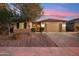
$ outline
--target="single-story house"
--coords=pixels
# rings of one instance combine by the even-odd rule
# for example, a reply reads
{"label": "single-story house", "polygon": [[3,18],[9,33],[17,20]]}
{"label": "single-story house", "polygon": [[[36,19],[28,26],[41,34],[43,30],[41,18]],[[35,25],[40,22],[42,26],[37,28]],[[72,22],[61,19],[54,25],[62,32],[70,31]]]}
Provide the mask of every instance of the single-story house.
{"label": "single-story house", "polygon": [[[37,21],[29,22],[28,24],[25,22],[19,22],[13,25],[14,27],[14,32],[24,32],[22,31],[27,32],[29,29],[29,31],[33,30],[35,32],[40,32],[41,30],[41,28],[43,28],[43,32],[66,32],[66,22],[68,21],[63,20],[51,19],[47,19],[45,20]],[[29,25],[30,29],[28,27]]]}
{"label": "single-story house", "polygon": [[79,31],[79,18],[75,19],[73,19],[67,22],[67,29],[66,27],[67,31],[71,32],[75,32]]}

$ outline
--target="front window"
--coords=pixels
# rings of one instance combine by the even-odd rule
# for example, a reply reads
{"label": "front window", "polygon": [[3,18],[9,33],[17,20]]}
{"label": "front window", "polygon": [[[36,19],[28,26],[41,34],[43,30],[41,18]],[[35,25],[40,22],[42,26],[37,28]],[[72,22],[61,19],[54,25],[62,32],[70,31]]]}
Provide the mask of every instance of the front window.
{"label": "front window", "polygon": [[17,24],[17,29],[25,29],[26,27],[26,23],[22,22],[18,23]]}

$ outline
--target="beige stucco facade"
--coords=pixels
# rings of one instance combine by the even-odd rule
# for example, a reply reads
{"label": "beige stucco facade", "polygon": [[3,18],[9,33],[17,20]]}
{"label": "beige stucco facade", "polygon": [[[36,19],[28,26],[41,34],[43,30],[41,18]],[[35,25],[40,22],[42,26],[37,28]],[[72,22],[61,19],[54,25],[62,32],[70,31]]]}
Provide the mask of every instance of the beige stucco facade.
{"label": "beige stucco facade", "polygon": [[66,22],[42,22],[45,23],[46,26],[44,31],[47,32],[65,32],[66,30]]}
{"label": "beige stucco facade", "polygon": [[[44,32],[66,32],[66,22],[42,22],[38,24],[41,25],[42,23],[45,24]],[[14,24],[14,32],[27,32],[27,30],[32,30],[27,28],[29,27],[27,26],[28,24],[26,22],[26,28],[21,27],[25,25],[21,23],[19,27],[20,28],[17,28],[17,24]],[[31,21],[29,24],[30,28],[33,28],[33,23]],[[37,24],[36,23],[36,25],[37,25]]]}

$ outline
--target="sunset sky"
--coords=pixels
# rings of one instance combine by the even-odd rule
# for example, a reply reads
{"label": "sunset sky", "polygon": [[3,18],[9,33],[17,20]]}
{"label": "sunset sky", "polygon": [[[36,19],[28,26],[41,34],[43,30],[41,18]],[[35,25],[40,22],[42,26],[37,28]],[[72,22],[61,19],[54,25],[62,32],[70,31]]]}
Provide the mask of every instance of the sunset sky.
{"label": "sunset sky", "polygon": [[[79,18],[79,3],[41,3],[41,5],[43,8],[44,15],[40,18],[43,19],[48,19],[46,18],[50,19],[48,18],[55,19],[53,18],[60,19],[64,20],[62,19],[67,20],[71,20],[75,18]],[[13,9],[14,7],[10,4]]]}
{"label": "sunset sky", "polygon": [[51,17],[63,18],[69,20],[76,18],[78,18],[79,16],[79,3],[68,3],[70,4],[66,3],[44,3],[42,4],[41,4],[44,9],[43,12],[44,10],[44,14],[47,18],[47,16],[53,18]]}

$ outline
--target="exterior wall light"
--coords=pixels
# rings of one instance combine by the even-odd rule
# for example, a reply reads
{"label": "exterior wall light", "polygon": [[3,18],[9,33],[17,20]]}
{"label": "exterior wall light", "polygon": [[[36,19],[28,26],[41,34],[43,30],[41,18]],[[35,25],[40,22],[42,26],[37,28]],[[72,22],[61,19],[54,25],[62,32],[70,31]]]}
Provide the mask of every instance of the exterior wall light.
{"label": "exterior wall light", "polygon": [[62,27],[65,28],[66,26],[66,24],[62,24]]}
{"label": "exterior wall light", "polygon": [[45,24],[43,23],[41,23],[41,27],[44,28],[45,26]]}

